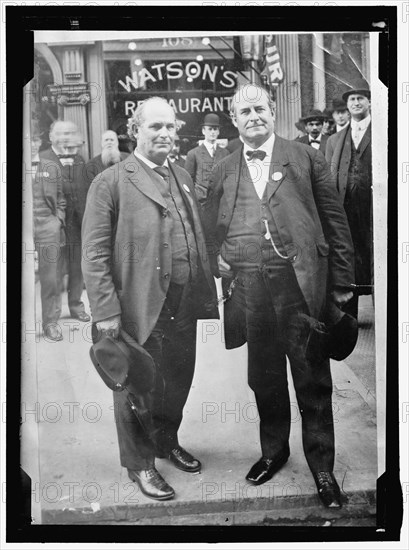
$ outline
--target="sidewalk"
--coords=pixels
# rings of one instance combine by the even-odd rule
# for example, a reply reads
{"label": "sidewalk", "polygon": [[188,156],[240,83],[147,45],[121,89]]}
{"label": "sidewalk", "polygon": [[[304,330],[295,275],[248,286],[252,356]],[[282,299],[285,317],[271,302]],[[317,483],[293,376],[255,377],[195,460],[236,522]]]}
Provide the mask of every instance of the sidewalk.
{"label": "sidewalk", "polygon": [[[335,474],[349,503],[339,511],[326,510],[320,503],[302,450],[300,415],[289,375],[292,409],[291,456],[284,468],[268,483],[254,488],[245,481],[246,472],[260,456],[257,414],[253,393],[248,387],[246,377],[246,347],[231,351],[224,350],[220,321],[203,321],[198,324],[198,346],[196,371],[180,432],[180,443],[203,462],[202,473],[190,474],[178,471],[165,459],[156,461],[157,468],[177,493],[174,500],[158,503],[142,495],[120,464],[111,393],[98,376],[89,358],[90,326],[68,318],[68,308],[64,303],[62,322],[64,338],[63,342],[46,342],[42,336],[37,346],[38,404],[36,414],[22,414],[23,422],[33,424],[25,428],[39,430],[40,480],[33,480],[33,498],[42,508],[42,523],[52,524],[237,525],[295,525],[299,524],[326,525],[375,525],[375,491],[377,475],[377,435],[374,392],[363,384],[345,362],[332,362],[336,455]],[[359,360],[366,357],[361,348]]]}

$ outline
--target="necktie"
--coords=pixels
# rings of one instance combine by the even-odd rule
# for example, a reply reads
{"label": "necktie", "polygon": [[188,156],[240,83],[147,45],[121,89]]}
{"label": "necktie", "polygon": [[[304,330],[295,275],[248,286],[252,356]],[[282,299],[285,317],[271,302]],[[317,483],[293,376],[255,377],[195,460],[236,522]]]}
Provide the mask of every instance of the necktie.
{"label": "necktie", "polygon": [[352,138],[356,149],[358,149],[360,141],[361,134],[359,133],[361,132],[360,127],[359,125],[354,125],[353,131],[352,134]]}
{"label": "necktie", "polygon": [[315,143],[320,144],[320,140],[316,140],[312,139],[311,138],[310,143]]}
{"label": "necktie", "polygon": [[170,192],[170,181],[169,170],[167,166],[158,166],[152,169],[160,175],[163,179],[165,183],[165,188],[168,193]]}
{"label": "necktie", "polygon": [[37,168],[39,164],[39,161],[32,161],[32,166],[33,168]]}
{"label": "necktie", "polygon": [[262,161],[265,157],[266,156],[266,152],[261,150],[248,150],[246,153],[248,160],[259,159]]}

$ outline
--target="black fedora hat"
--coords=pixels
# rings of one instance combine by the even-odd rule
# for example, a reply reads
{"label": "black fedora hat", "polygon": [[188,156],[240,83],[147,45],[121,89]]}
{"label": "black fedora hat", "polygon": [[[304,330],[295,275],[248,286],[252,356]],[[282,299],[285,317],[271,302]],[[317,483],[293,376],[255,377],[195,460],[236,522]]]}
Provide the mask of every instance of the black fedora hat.
{"label": "black fedora hat", "polygon": [[202,126],[220,126],[220,119],[218,115],[213,113],[210,113],[206,115],[202,124]]}
{"label": "black fedora hat", "polygon": [[154,388],[155,365],[153,359],[149,353],[141,346],[127,333],[121,328],[117,339],[110,336],[103,336],[91,347],[90,352],[91,359],[97,371],[107,386],[114,391],[123,391],[126,387],[132,394],[140,394],[148,392]]}
{"label": "black fedora hat", "polygon": [[313,109],[305,116],[300,119],[302,122],[306,123],[310,122],[314,120],[318,120],[322,122],[324,121],[325,117],[325,116],[321,111],[317,109]]}
{"label": "black fedora hat", "polygon": [[365,81],[360,81],[357,86],[350,89],[343,93],[342,98],[346,103],[347,101],[349,96],[353,94],[356,94],[363,95],[369,99],[371,99],[371,93],[367,82]]}

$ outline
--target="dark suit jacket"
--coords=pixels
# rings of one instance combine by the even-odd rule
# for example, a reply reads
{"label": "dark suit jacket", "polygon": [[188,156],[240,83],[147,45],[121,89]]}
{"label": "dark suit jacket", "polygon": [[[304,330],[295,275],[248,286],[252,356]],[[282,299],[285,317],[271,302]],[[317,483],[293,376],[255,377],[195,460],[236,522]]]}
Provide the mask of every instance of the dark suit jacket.
{"label": "dark suit jacket", "polygon": [[[342,201],[344,202],[348,179],[348,173],[351,156],[351,126],[349,123],[346,128],[330,136],[327,146],[326,155],[326,159],[330,166],[331,172],[333,176]],[[359,153],[360,159],[364,166],[368,176],[371,180],[372,173],[371,134],[371,125],[370,123],[359,145]]]}
{"label": "dark suit jacket", "polygon": [[[72,167],[63,166],[58,157],[50,147],[49,149],[40,152],[40,158],[54,161],[60,167],[63,183],[63,190],[66,201],[66,223],[67,235],[69,239],[70,228],[74,223],[81,225],[85,209],[86,199],[89,186],[85,171],[85,162],[80,155],[74,155],[74,163]],[[70,173],[73,176],[70,178]]]}
{"label": "dark suit jacket", "polygon": [[[105,170],[90,186],[82,229],[83,255],[82,268],[89,298],[94,323],[120,313],[127,330],[142,346],[152,332],[161,311],[171,279],[172,260],[171,235],[174,222],[167,209],[167,204],[157,186],[163,185],[162,178],[132,154],[126,160]],[[203,232],[198,212],[198,207],[191,178],[185,170],[173,164],[169,163],[190,217],[195,234],[202,268],[200,272],[201,282],[196,292],[195,301],[197,318],[218,318],[214,280],[210,271]]]}
{"label": "dark suit jacket", "polygon": [[188,152],[185,163],[185,169],[190,175],[194,183],[196,195],[199,203],[203,202],[206,198],[209,179],[214,166],[221,160],[231,154],[227,150],[217,146],[215,156],[211,157],[206,147],[202,144]]}
{"label": "dark suit jacket", "polygon": [[[282,174],[280,179],[273,181],[268,199],[276,224],[279,235],[287,254],[291,259],[298,282],[312,317],[318,318],[326,299],[327,275],[329,267],[329,287],[349,287],[354,281],[353,249],[347,219],[330,176],[328,166],[321,152],[293,141],[285,140],[276,135],[271,164],[275,174]],[[209,194],[203,210],[203,221],[215,276],[220,276],[217,269],[216,257],[227,234],[234,210],[240,176],[245,177],[247,168],[243,155],[242,147],[216,166],[209,184]],[[229,311],[225,318],[225,322],[239,322],[240,314]],[[226,326],[226,334],[234,334],[236,330]],[[233,301],[227,301],[224,307],[229,307]]]}
{"label": "dark suit jacket", "polygon": [[[85,167],[84,176],[87,181],[89,186],[97,175],[103,172],[108,167],[103,164],[101,154],[99,154],[86,163]],[[125,160],[129,155],[129,153],[120,152],[120,161]]]}
{"label": "dark suit jacket", "polygon": [[[320,145],[319,149],[325,156],[326,147],[328,140],[328,136],[325,135],[321,135]],[[297,138],[293,141],[296,141],[300,143],[303,143],[312,147],[309,142],[309,135],[306,135],[299,138]]]}
{"label": "dark suit jacket", "polygon": [[[50,209],[50,215],[59,219],[61,231],[57,232],[57,237],[59,237],[59,244],[64,245],[65,243],[65,233],[63,229],[65,224],[65,212],[66,202],[63,193],[63,184],[60,167],[53,161],[49,160],[40,159],[39,164],[37,168],[35,178],[36,182],[40,182],[42,186],[44,199],[47,205]],[[34,224],[36,227],[36,219],[34,216]],[[53,236],[47,235],[48,239]]]}

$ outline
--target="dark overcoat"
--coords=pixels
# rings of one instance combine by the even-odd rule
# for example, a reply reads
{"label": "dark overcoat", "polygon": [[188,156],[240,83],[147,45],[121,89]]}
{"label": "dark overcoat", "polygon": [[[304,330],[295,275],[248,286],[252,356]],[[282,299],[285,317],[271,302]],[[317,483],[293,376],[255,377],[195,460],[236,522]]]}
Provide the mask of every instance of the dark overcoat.
{"label": "dark overcoat", "polygon": [[[89,298],[94,323],[120,314],[122,323],[138,343],[143,345],[154,328],[165,300],[171,278],[172,259],[171,235],[173,223],[167,204],[160,191],[163,181],[161,177],[131,154],[127,159],[105,170],[92,183],[89,191],[82,229],[83,253],[82,268]],[[192,181],[187,172],[176,165],[169,163],[169,167],[175,178],[190,217],[195,234],[202,269],[199,269],[199,279],[193,299],[196,318],[218,318],[215,283],[210,268],[205,243]]]}
{"label": "dark overcoat", "polygon": [[[321,135],[319,150],[325,155],[327,142],[328,142],[329,137],[325,135]],[[305,135],[301,137],[296,139],[297,142],[305,144],[311,146],[309,140],[309,135]]]}
{"label": "dark overcoat", "polygon": [[210,155],[205,145],[201,143],[201,145],[189,151],[187,154],[184,167],[190,175],[194,183],[196,195],[200,204],[207,197],[207,191],[210,175],[215,165],[230,154],[229,150],[224,149],[217,145],[214,157]]}
{"label": "dark overcoat", "polygon": [[[327,282],[330,290],[336,287],[349,289],[354,280],[354,270],[353,247],[346,217],[331,179],[327,163],[321,152],[293,141],[285,140],[276,135],[272,156],[272,179],[268,199],[281,241],[292,263],[298,283],[312,317],[319,318],[327,295]],[[210,180],[208,198],[204,206],[203,218],[214,275],[219,276],[216,257],[227,234],[235,206],[240,175],[247,168],[242,147],[216,166]],[[225,319],[226,347],[236,347],[245,343],[245,321],[239,311],[231,311],[234,306],[234,300],[227,300],[225,304]],[[224,287],[230,280],[223,279]]]}

